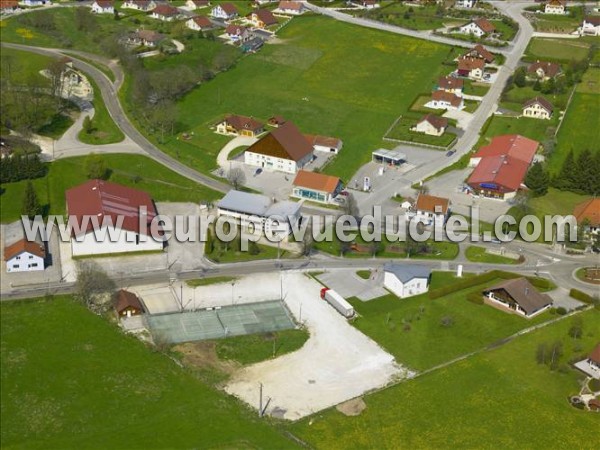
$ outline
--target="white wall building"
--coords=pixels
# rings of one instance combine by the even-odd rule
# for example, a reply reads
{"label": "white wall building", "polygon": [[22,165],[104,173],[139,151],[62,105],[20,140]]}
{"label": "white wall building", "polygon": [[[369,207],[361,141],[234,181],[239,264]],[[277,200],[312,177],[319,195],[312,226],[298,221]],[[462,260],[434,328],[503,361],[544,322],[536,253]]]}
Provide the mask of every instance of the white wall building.
{"label": "white wall building", "polygon": [[39,271],[45,269],[45,261],[46,255],[44,243],[36,241],[30,242],[25,239],[22,239],[4,248],[4,256],[6,263],[6,269],[7,273],[22,272]]}
{"label": "white wall building", "polygon": [[384,265],[384,287],[394,293],[397,297],[402,298],[410,297],[424,293],[428,291],[431,274],[431,270],[427,267],[415,265],[409,265],[393,263],[388,263]]}
{"label": "white wall building", "polygon": [[114,14],[114,2],[110,0],[95,0],[91,7],[92,11],[93,12],[99,14]]}

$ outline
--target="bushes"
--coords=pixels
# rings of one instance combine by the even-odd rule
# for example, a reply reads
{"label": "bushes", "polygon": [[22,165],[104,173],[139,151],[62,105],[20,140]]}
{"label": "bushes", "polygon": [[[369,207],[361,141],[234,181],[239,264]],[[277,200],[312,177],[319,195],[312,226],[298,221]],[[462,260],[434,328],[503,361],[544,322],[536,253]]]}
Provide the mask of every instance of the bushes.
{"label": "bushes", "polygon": [[572,288],[569,292],[570,297],[587,304],[592,304],[596,303],[596,300],[592,297],[584,292],[574,288]]}

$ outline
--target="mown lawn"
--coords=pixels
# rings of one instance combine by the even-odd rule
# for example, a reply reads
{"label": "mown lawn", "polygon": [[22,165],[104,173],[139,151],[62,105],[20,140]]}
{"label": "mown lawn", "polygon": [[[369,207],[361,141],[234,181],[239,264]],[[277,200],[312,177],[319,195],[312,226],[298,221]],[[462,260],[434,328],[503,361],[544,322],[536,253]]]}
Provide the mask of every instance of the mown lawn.
{"label": "mown lawn", "polygon": [[551,127],[556,127],[558,123],[557,116],[550,120],[543,120],[521,117],[505,117],[494,115],[485,132],[481,137],[478,143],[477,147],[488,144],[493,137],[508,134],[518,134],[542,143],[552,134],[547,130]]}
{"label": "mown lawn", "polygon": [[297,350],[302,347],[309,337],[309,333],[303,329],[293,329],[264,334],[257,334],[227,338],[215,341],[216,345],[216,352],[220,359],[227,360],[233,360],[245,365],[259,362],[274,358]]}
{"label": "mown lawn", "polygon": [[87,77],[93,87],[94,93],[94,98],[93,102],[94,110],[94,115],[92,119],[92,131],[88,134],[83,128],[78,135],[78,139],[83,142],[94,145],[101,145],[120,142],[125,138],[124,134],[116,125],[112,119],[103,101],[100,90],[95,82],[91,77]]}
{"label": "mown lawn", "polygon": [[327,135],[341,138],[344,142],[343,150],[326,171],[348,180],[362,164],[370,160],[372,151],[384,145],[381,139],[393,120],[408,109],[416,92],[428,92],[437,76],[449,70],[439,64],[448,57],[449,47],[373,30],[361,28],[318,16],[306,16],[295,19],[280,32],[281,44],[267,45],[257,54],[242,58],[235,67],[196,89],[179,102],[179,123],[182,130],[195,136],[185,143],[171,138],[164,146],[170,154],[179,153],[182,160],[200,169],[209,170],[215,168],[217,154],[228,139],[214,134],[210,129],[226,113],[242,114],[264,119],[279,114],[296,123],[303,132]]}
{"label": "mown lawn", "polygon": [[499,255],[487,253],[485,247],[475,246],[469,246],[465,251],[465,255],[468,260],[472,262],[482,263],[501,264],[517,264],[518,260]]}
{"label": "mown lawn", "polygon": [[440,147],[440,149],[444,149],[452,143],[456,139],[456,135],[450,132],[446,132],[441,136],[433,136],[411,130],[412,127],[416,125],[419,119],[415,118],[403,117],[397,122],[387,135],[388,138],[411,142],[426,144]]}
{"label": "mown lawn", "polygon": [[[510,449],[537,448],[578,448],[592,449],[600,439],[597,414],[587,413],[569,406],[566,398],[577,393],[582,375],[567,365],[568,360],[588,354],[600,339],[600,314],[597,310],[581,314],[584,332],[582,339],[574,340],[568,336],[568,330],[576,319],[571,318],[521,337],[503,346],[418,378],[365,397],[366,409],[357,417],[346,417],[334,408],[289,426],[291,430],[313,446],[326,449],[366,448],[399,449],[448,447],[459,448],[480,448],[486,446]],[[564,371],[551,371],[547,366],[536,364],[536,349],[540,343],[550,343],[562,341],[565,354],[560,360]]]}
{"label": "mown lawn", "polygon": [[[493,343],[533,324],[544,322],[551,317],[549,313],[544,313],[531,320],[505,313],[487,305],[474,304],[466,299],[467,294],[480,291],[501,281],[497,280],[458,291],[438,299],[430,299],[427,294],[401,299],[392,294],[366,302],[355,299],[350,300],[360,317],[353,322],[358,329],[370,337],[395,356],[398,361],[412,369],[422,371]],[[457,280],[454,273],[433,272],[431,289],[443,285],[450,285]],[[454,324],[446,327],[442,324],[442,318],[450,318]]]}
{"label": "mown lawn", "polygon": [[1,331],[2,405],[1,413],[2,425],[0,437],[3,448],[234,448],[293,448],[294,444],[238,401],[203,383],[162,354],[154,352],[136,338],[124,335],[118,328],[92,313],[68,297],[60,297],[53,300],[23,301],[4,303],[0,306]]}
{"label": "mown lawn", "polygon": [[[104,160],[107,167],[112,171],[109,181],[133,187],[150,193],[154,201],[206,202],[219,198],[221,194],[181,176],[145,156],[121,154],[108,154],[99,156]],[[65,214],[65,193],[67,189],[87,181],[85,170],[85,157],[74,157],[55,161],[49,164],[48,174],[43,178],[32,180],[39,199],[48,214]],[[4,223],[20,219],[23,192],[27,181],[20,182],[2,184],[2,193],[0,197],[0,220]]]}
{"label": "mown lawn", "polygon": [[558,39],[532,38],[526,50],[526,58],[534,61],[540,59],[561,62],[568,62],[572,60],[581,60],[586,58],[590,44],[579,39]]}

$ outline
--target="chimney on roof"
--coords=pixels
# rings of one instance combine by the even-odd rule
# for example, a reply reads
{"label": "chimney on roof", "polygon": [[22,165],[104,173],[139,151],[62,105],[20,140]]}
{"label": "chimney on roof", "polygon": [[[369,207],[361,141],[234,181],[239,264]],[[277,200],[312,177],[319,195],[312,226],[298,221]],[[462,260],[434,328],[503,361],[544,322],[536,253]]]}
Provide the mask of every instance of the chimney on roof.
{"label": "chimney on roof", "polygon": [[525,295],[527,296],[529,293],[529,288],[527,287],[525,287]]}

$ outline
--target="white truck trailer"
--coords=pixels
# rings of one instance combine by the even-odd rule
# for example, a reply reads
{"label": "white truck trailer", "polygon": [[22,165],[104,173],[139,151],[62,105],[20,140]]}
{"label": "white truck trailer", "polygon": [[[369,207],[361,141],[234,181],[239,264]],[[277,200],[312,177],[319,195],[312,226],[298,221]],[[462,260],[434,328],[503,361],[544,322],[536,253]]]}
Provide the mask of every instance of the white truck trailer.
{"label": "white truck trailer", "polygon": [[355,311],[351,304],[350,304],[339,294],[333,290],[328,288],[321,288],[321,298],[326,301],[331,305],[342,315],[346,318],[351,318],[355,316]]}

